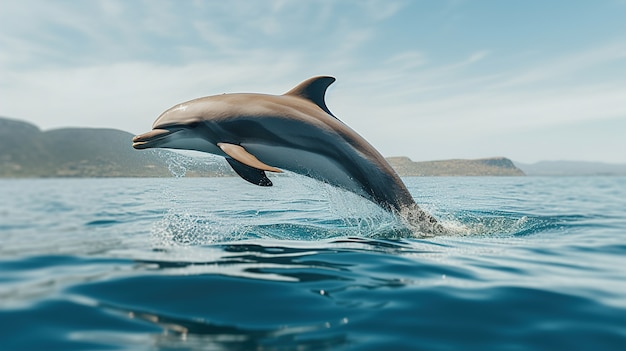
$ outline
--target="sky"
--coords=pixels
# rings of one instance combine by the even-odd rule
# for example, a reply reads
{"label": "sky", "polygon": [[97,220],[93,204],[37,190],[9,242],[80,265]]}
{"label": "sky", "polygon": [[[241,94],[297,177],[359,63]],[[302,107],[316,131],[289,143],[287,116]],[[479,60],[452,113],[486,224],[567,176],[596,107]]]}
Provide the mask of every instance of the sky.
{"label": "sky", "polygon": [[547,1],[467,0],[339,0],[117,1],[0,0],[0,116],[28,121],[45,130],[64,127],[116,128],[137,134],[148,131],[158,115],[175,104],[202,96],[240,92],[282,94],[309,77],[328,74],[338,79],[327,91],[326,102],[332,113],[364,137],[385,156],[407,156],[416,161],[503,156],[518,162],[531,163],[543,160],[572,160],[626,163],[626,0],[555,0]]}

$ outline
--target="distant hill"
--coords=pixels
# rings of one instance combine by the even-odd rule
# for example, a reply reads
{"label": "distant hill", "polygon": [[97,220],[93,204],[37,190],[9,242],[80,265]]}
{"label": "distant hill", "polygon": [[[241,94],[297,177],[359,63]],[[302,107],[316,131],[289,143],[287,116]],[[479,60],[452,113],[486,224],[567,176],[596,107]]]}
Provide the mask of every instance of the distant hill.
{"label": "distant hill", "polygon": [[[230,176],[235,174],[226,163],[217,161],[213,158],[192,158],[166,150],[134,150],[131,145],[132,134],[115,129],[69,128],[42,131],[36,126],[26,122],[0,117],[0,177],[170,177],[174,174],[184,174],[188,176]],[[406,157],[391,157],[387,159],[401,176],[519,176],[525,174],[510,161],[504,157],[473,160],[455,160],[420,162],[414,162]]]}
{"label": "distant hill", "polygon": [[595,162],[569,161],[542,161],[531,164],[527,164],[515,162],[516,166],[524,171],[528,176],[591,176],[595,175],[626,176],[626,164],[614,164]]}
{"label": "distant hill", "polygon": [[34,125],[21,121],[0,117],[0,177],[165,177],[172,176],[167,163],[169,151],[161,150],[149,150],[138,152],[131,147],[132,133],[112,129],[68,128],[42,131]]}
{"label": "distant hill", "polygon": [[523,176],[524,172],[515,166],[511,160],[503,157],[499,157],[469,160],[461,159],[415,162],[407,157],[389,157],[387,160],[400,176]]}

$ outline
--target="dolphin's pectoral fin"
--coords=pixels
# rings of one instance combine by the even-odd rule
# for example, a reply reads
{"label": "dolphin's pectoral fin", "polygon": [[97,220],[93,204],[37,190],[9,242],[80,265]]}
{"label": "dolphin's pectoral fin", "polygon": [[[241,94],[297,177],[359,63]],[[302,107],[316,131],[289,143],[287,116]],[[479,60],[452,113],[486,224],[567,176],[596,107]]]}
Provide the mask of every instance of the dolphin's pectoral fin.
{"label": "dolphin's pectoral fin", "polygon": [[220,143],[216,144],[222,149],[222,151],[232,158],[247,166],[260,170],[281,173],[282,171],[278,168],[267,165],[260,161],[253,155],[246,151],[242,146],[233,144],[225,143]]}
{"label": "dolphin's pectoral fin", "polygon": [[278,172],[282,172],[280,169],[267,165],[258,160],[255,156],[246,151],[242,146],[228,143],[220,143],[216,144],[229,156],[226,159],[236,173],[245,180],[256,185],[263,186],[273,186],[272,182],[266,176],[265,171]]}
{"label": "dolphin's pectoral fin", "polygon": [[249,182],[256,185],[263,186],[271,186],[273,185],[270,179],[266,177],[265,171],[255,168],[246,165],[230,157],[226,157],[226,159],[233,169],[240,177]]}

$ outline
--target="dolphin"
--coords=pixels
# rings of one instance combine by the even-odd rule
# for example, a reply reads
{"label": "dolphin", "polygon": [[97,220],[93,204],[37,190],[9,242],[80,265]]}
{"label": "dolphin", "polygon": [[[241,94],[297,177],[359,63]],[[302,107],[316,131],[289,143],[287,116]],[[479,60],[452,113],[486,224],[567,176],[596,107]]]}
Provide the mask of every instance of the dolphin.
{"label": "dolphin", "polygon": [[223,156],[237,174],[246,181],[261,186],[272,186],[271,180],[266,176],[266,172],[279,173],[286,170],[322,181],[357,194],[375,203],[400,217],[410,229],[423,235],[431,235],[443,232],[443,227],[433,216],[425,212],[417,205],[401,179],[381,154],[362,137],[332,114],[325,102],[326,90],[336,79],[328,76],[317,76],[304,81],[283,95],[244,93],[223,94],[199,98],[178,104],[162,113],[153,124],[151,131],[134,137],[132,146],[136,149],[161,148],[194,150]]}

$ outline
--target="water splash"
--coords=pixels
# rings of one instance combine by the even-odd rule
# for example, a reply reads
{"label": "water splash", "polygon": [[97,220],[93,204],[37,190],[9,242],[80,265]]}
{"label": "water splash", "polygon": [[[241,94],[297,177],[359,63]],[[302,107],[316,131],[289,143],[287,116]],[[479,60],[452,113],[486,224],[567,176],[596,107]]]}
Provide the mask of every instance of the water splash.
{"label": "water splash", "polygon": [[368,238],[390,238],[411,237],[410,233],[398,217],[383,209],[378,205],[355,194],[336,187],[329,184],[298,175],[294,175],[294,179],[298,179],[303,184],[307,184],[311,192],[315,192],[319,194],[326,208],[326,212],[333,215],[332,220],[332,227],[342,229],[340,233],[335,232],[333,237],[342,236],[348,236]]}
{"label": "water splash", "polygon": [[[207,208],[205,203],[188,203],[193,196],[187,193],[184,198],[178,198],[178,192],[164,186],[163,195],[171,205],[161,220],[155,223],[152,231],[153,243],[157,247],[207,245],[221,242],[261,238],[296,240],[322,240],[341,237],[355,237],[377,239],[424,238],[422,234],[411,232],[398,217],[360,196],[333,186],[295,173],[287,172],[280,175],[269,175],[275,179],[275,186],[270,189],[247,186],[244,182],[230,193],[226,188],[207,195],[213,199],[220,198],[220,208]],[[544,220],[523,214],[495,212],[463,211],[452,213],[438,213],[438,208],[426,205],[423,210],[434,213],[446,230],[446,236],[513,236],[528,235],[546,228],[551,225]],[[213,162],[213,167],[223,160],[213,157],[200,159],[177,153],[168,152],[163,155],[173,176],[177,178],[185,177],[190,169],[207,162]],[[236,203],[238,207],[223,207],[229,203]],[[263,202],[253,201],[260,198],[267,199]]]}
{"label": "water splash", "polygon": [[234,221],[209,213],[194,214],[189,211],[184,211],[180,209],[170,209],[166,215],[158,222],[153,226],[152,235],[153,247],[194,246],[203,245],[207,245],[215,243],[245,239],[250,227],[239,221]]}
{"label": "water splash", "polygon": [[[151,231],[154,247],[162,247],[208,245],[213,243],[251,239],[264,238],[294,240],[321,240],[342,237],[385,238],[410,236],[395,217],[374,204],[358,196],[334,187],[302,176],[288,173],[275,182],[275,189],[265,189],[249,186],[243,183],[235,189],[225,187],[205,195],[199,190],[190,197],[187,191],[182,198],[178,188],[163,186],[163,196],[169,208],[161,220],[155,223]],[[212,198],[211,203],[218,203],[220,208],[211,208],[210,204],[194,202],[194,197]],[[259,199],[259,192],[264,192],[265,202],[247,202],[245,198]],[[218,182],[231,182],[228,178]]]}
{"label": "water splash", "polygon": [[[201,209],[185,202],[185,198],[180,198],[178,190],[166,185],[162,187],[163,200],[168,202],[170,207],[161,220],[154,224],[151,231],[152,243],[153,247],[161,248],[206,245],[224,241],[236,240],[244,235],[247,227],[241,222],[233,221],[226,217],[222,217],[217,213]],[[178,152],[162,151],[159,155],[164,159],[171,174],[176,178],[184,178],[190,169],[201,169],[222,170],[222,166],[217,157],[192,157]]]}
{"label": "water splash", "polygon": [[543,217],[520,213],[513,213],[498,211],[462,211],[457,213],[451,214],[440,220],[441,224],[446,228],[448,236],[478,236],[501,237],[524,236],[552,231],[558,231],[562,229],[562,219],[554,216],[549,216]]}
{"label": "water splash", "polygon": [[192,156],[197,152],[187,151],[185,153],[160,150],[159,155],[165,162],[170,172],[174,177],[179,178],[186,177],[191,170],[201,176],[225,176],[232,175],[233,173],[223,158],[209,154],[202,154],[202,157]]}

